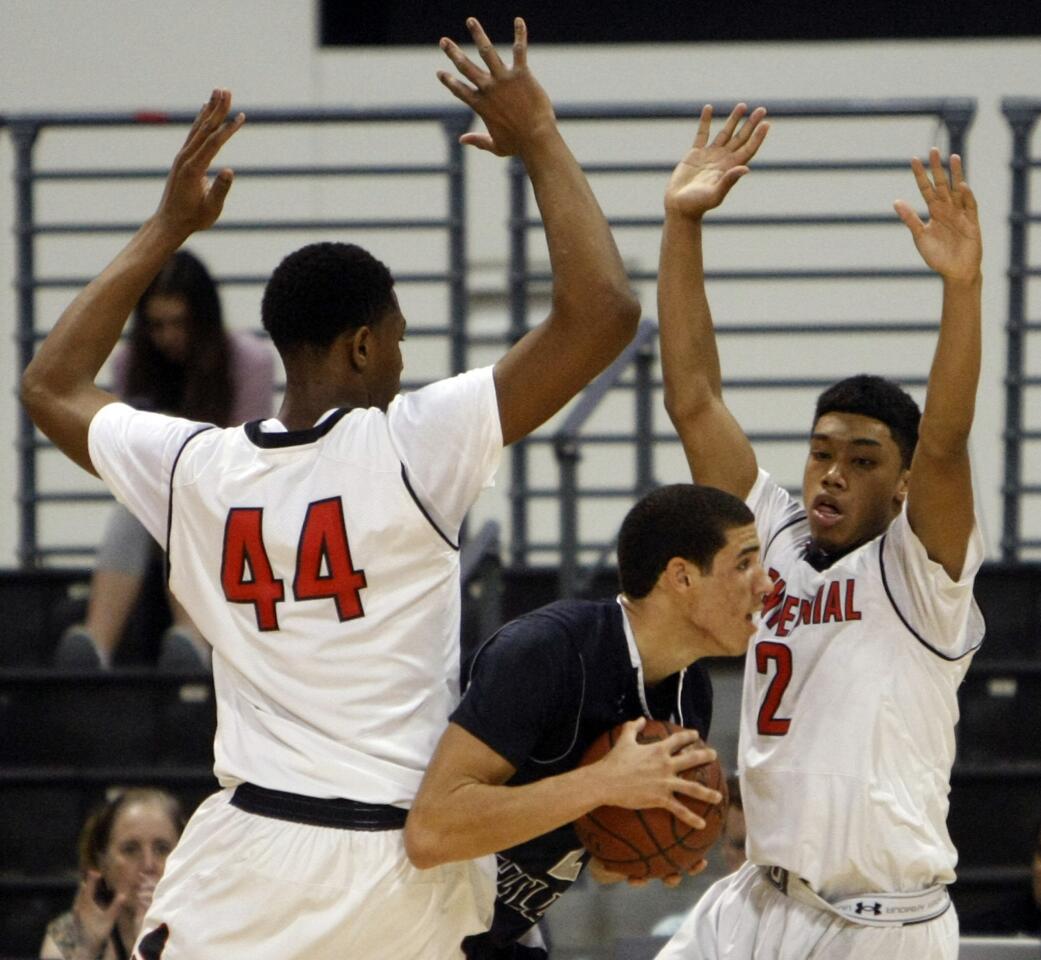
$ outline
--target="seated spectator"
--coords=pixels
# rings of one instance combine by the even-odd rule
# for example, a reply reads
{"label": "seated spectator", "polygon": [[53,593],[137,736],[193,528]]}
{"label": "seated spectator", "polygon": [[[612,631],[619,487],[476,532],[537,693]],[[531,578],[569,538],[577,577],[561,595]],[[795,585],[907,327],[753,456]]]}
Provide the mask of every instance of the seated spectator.
{"label": "seated spectator", "polygon": [[[223,427],[270,417],[273,400],[274,356],[263,341],[247,333],[225,330],[217,286],[201,260],[182,249],[173,256],[146,291],[136,307],[128,344],[113,358],[114,391],[130,406],[177,415]],[[147,574],[160,548],[136,519],[121,505],[116,504],[96,556],[85,623],[67,629],[55,653],[55,665],[69,669],[109,669]],[[180,672],[206,670],[210,650],[181,606],[168,594],[173,621],[160,643],[160,666]]]}
{"label": "seated spectator", "polygon": [[39,956],[45,960],[125,960],[130,956],[157,883],[164,871],[167,858],[179,839],[185,820],[179,800],[164,790],[156,788],[131,788],[120,793],[88,817],[79,838],[80,883],[71,909],[53,920],[48,926]]}

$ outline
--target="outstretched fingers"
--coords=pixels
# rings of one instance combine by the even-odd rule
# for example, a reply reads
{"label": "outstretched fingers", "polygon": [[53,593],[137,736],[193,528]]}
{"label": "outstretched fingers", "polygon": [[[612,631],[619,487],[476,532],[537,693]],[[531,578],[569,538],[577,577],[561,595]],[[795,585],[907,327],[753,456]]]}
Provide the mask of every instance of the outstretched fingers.
{"label": "outstretched fingers", "polygon": [[734,141],[739,144],[738,148],[734,153],[734,158],[744,164],[753,158],[762,144],[770,128],[770,124],[764,120],[766,113],[766,108],[760,107],[755,110],[742,127]]}
{"label": "outstretched fingers", "polygon": [[917,239],[925,229],[925,225],[913,208],[905,200],[896,200],[893,205],[895,211],[901,220],[908,228],[915,239]]}
{"label": "outstretched fingers", "polygon": [[[482,69],[472,62],[455,42],[447,37],[443,37],[440,42],[441,48],[452,62],[461,75],[472,83],[479,89],[481,85],[487,78],[487,74]],[[457,88],[467,91],[471,96],[476,92],[471,88],[467,87],[450,74],[442,71],[437,74],[441,80],[454,94],[465,102],[470,102],[460,95]],[[448,80],[454,81],[449,84]]]}
{"label": "outstretched fingers", "polygon": [[523,69],[527,67],[528,33],[525,21],[520,17],[514,19],[514,30],[513,63],[514,69]]}
{"label": "outstretched fingers", "polygon": [[929,161],[935,197],[946,202],[950,197],[950,192],[948,182],[947,173],[944,168],[938,148],[934,147],[930,149]]}
{"label": "outstretched fingers", "polygon": [[476,18],[471,17],[467,21],[467,25],[476,46],[479,54],[487,66],[492,77],[500,77],[506,72],[506,68],[493,44],[480,23]]}
{"label": "outstretched fingers", "polygon": [[240,113],[231,120],[227,119],[230,112],[232,100],[231,91],[224,89],[215,89],[209,101],[204,105],[192,126],[180,153],[182,160],[185,164],[205,170],[222,147],[237,131],[245,121],[245,115]]}
{"label": "outstretched fingers", "polygon": [[708,141],[713,113],[713,109],[711,104],[705,104],[702,109],[696,134],[693,144],[694,149],[700,149],[705,147]]}
{"label": "outstretched fingers", "polygon": [[726,144],[734,134],[740,120],[745,114],[748,108],[744,102],[738,104],[734,107],[716,138],[714,142],[717,146],[722,146]]}

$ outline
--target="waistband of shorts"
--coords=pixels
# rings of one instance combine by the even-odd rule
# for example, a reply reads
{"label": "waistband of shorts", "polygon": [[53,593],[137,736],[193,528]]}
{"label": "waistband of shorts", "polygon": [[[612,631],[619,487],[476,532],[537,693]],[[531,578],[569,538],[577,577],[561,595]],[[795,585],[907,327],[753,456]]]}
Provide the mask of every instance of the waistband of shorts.
{"label": "waistband of shorts", "polygon": [[870,926],[908,925],[930,921],[945,913],[951,904],[947,886],[941,883],[921,891],[890,893],[874,892],[854,895],[829,902],[816,893],[804,880],[790,873],[787,869],[775,866],[765,866],[760,868],[766,880],[788,897],[836,915],[849,922]]}
{"label": "waistband of shorts", "polygon": [[351,830],[372,831],[401,830],[404,826],[408,810],[388,805],[365,803],[344,798],[316,798],[266,788],[243,782],[236,787],[230,801],[232,805],[248,813],[308,825]]}

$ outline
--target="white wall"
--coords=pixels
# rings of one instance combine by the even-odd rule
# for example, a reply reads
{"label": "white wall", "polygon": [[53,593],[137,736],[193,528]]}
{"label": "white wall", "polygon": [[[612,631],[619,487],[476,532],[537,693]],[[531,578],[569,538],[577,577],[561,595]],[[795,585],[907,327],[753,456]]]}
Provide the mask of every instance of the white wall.
{"label": "white wall", "polygon": [[[388,51],[321,51],[315,44],[314,12],[310,3],[233,0],[215,5],[194,0],[71,3],[54,0],[0,0],[0,113],[155,108],[194,110],[215,84],[231,87],[241,107],[400,104],[444,104],[449,97],[433,76],[444,60],[437,48]],[[962,96],[978,99],[978,115],[970,135],[971,178],[983,212],[985,236],[985,362],[973,451],[988,550],[996,552],[1000,521],[1001,444],[1006,286],[1009,131],[998,108],[1002,95],[1035,96],[1041,41],[996,42],[677,45],[653,47],[538,48],[538,23],[531,23],[532,66],[557,102],[690,100],[692,115],[703,101],[839,98]],[[16,365],[14,330],[11,139],[0,133],[0,417],[9,439],[0,444],[0,565],[14,564],[17,527],[14,436]],[[475,221],[471,251],[495,264],[503,245],[501,208]],[[501,199],[501,163],[482,155],[469,158],[482,179],[471,198],[475,212]],[[118,242],[83,253],[81,263],[63,265],[63,273],[99,268]],[[265,142],[270,150],[314,155],[322,148],[286,133],[284,143]],[[144,218],[155,201],[127,187],[129,217]],[[761,196],[750,180],[740,186],[734,202],[755,205]],[[885,212],[895,195],[913,195],[909,176],[892,194],[871,199]],[[787,198],[789,205],[812,207],[817,198],[813,178],[805,180],[806,197]],[[399,270],[409,266],[411,252],[398,241],[389,265]],[[785,149],[786,132],[778,125],[765,149]],[[678,156],[690,132],[675,128],[671,155]],[[725,319],[728,292],[712,290],[719,318]],[[264,199],[242,190],[244,204],[261,213]],[[917,261],[908,241],[897,262],[913,267]],[[652,187],[645,214],[656,210],[661,187]],[[232,143],[227,154],[231,164],[248,149]],[[576,140],[591,151],[596,142],[576,132]],[[923,152],[930,143],[916,135],[912,149]],[[502,501],[491,500],[484,512],[501,512]],[[171,156],[180,135],[171,131],[168,150]],[[645,299],[645,309],[653,314],[653,299]],[[827,130],[815,134],[827,146]]]}

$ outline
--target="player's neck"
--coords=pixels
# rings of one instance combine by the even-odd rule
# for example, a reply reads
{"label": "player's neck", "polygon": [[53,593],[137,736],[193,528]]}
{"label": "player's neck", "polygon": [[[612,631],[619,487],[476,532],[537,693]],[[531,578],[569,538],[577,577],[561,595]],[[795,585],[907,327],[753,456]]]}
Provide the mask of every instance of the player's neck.
{"label": "player's neck", "polygon": [[326,411],[335,408],[364,408],[372,405],[367,384],[361,373],[350,362],[350,354],[345,345],[339,348],[335,345],[331,348],[322,350],[302,348],[283,358],[286,374],[286,390],[277,418],[289,430],[310,429]]}
{"label": "player's neck", "polygon": [[653,592],[645,597],[636,600],[622,594],[622,604],[627,614],[642,664],[645,686],[651,687],[688,666],[702,655],[685,641],[692,639],[690,624],[673,614],[662,598]]}
{"label": "player's neck", "polygon": [[358,402],[358,398],[335,393],[299,398],[292,398],[288,391],[277,414],[277,419],[290,431],[304,430],[312,428],[322,415],[330,409],[364,407],[369,405],[364,402]]}

